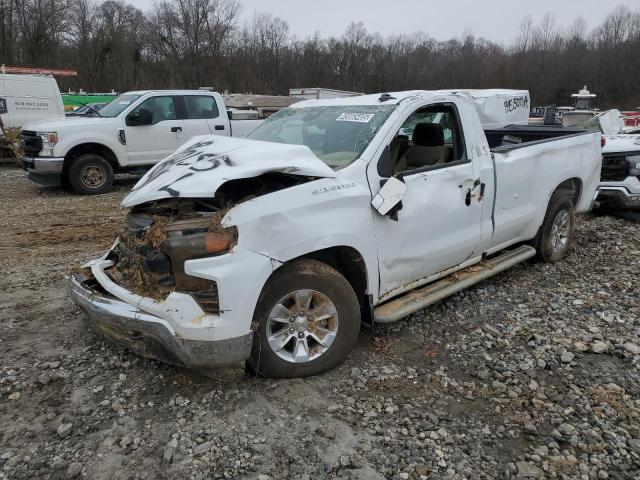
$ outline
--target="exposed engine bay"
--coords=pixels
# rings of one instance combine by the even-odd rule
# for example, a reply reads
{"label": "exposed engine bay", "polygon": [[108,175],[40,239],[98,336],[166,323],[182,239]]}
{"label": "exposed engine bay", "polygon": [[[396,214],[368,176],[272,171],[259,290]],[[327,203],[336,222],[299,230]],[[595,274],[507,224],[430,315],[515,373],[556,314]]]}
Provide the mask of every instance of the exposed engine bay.
{"label": "exposed engine bay", "polygon": [[200,303],[204,311],[214,314],[218,313],[218,294],[215,282],[185,274],[183,265],[186,260],[224,254],[231,250],[237,239],[236,227],[224,228],[220,223],[230,209],[239,204],[279,190],[309,181],[313,178],[279,173],[269,173],[258,177],[233,180],[225,183],[211,199],[193,198],[173,198],[144,203],[133,207],[127,216],[117,244],[110,256],[116,265],[107,271],[114,282],[140,295],[161,300],[173,291],[189,293]]}

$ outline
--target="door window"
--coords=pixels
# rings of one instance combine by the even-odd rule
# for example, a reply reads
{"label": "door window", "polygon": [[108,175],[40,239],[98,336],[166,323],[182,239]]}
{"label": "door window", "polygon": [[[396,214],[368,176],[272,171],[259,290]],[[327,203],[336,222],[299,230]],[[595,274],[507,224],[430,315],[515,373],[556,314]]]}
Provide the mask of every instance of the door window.
{"label": "door window", "polygon": [[192,95],[190,96],[185,96],[184,99],[186,111],[186,119],[213,119],[219,117],[219,111],[214,97],[202,95]]}
{"label": "door window", "polygon": [[413,170],[422,170],[426,168],[439,168],[466,161],[466,157],[462,133],[457,112],[454,106],[450,104],[439,104],[420,108],[413,112],[401,126],[389,145],[394,174],[409,173]]}
{"label": "door window", "polygon": [[176,120],[176,111],[173,97],[169,96],[155,96],[157,97],[152,97],[146,100],[140,105],[134,109],[133,113],[137,112],[142,109],[145,109],[151,112],[152,116],[152,124],[167,120]]}

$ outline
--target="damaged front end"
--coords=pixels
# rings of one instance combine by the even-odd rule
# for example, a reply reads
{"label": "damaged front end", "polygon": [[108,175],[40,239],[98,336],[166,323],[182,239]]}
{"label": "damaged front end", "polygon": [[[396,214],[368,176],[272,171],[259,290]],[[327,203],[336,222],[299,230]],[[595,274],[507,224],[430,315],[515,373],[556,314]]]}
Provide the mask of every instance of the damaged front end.
{"label": "damaged front end", "polygon": [[[259,287],[272,270],[271,259],[238,247],[238,231],[236,227],[223,225],[223,219],[234,206],[266,194],[308,181],[305,177],[277,173],[269,173],[255,178],[232,180],[222,186],[213,198],[170,198],[146,202],[132,207],[117,241],[106,255],[87,264],[83,270],[69,278],[71,296],[88,314],[92,325],[99,333],[143,356],[181,366],[194,367],[208,367],[244,361],[250,354],[252,340],[251,311],[245,298],[239,298],[237,293],[245,285],[259,292]],[[219,280],[227,287],[226,308],[221,308]],[[257,272],[249,280],[246,273]]]}
{"label": "damaged front end", "polygon": [[212,325],[220,314],[216,281],[186,275],[183,264],[188,260],[224,254],[232,248],[237,239],[236,227],[224,228],[220,223],[227,210],[215,204],[193,200],[170,199],[134,207],[127,216],[118,240],[105,257],[90,263],[84,272],[70,278],[71,294],[75,301],[89,313],[94,327],[104,336],[129,348],[140,355],[180,366],[211,366],[242,361],[249,355],[251,338],[232,339],[213,346],[208,339],[194,331],[189,332],[190,327],[202,328]]}
{"label": "damaged front end", "polygon": [[109,256],[114,260],[114,267],[108,271],[114,282],[139,295],[160,300],[176,290],[193,296],[207,314],[219,315],[216,282],[184,274],[184,264],[186,260],[218,255],[228,252],[238,239],[236,227],[224,228],[219,224],[228,210],[210,205],[176,199],[156,202],[134,209],[128,214],[117,244]]}

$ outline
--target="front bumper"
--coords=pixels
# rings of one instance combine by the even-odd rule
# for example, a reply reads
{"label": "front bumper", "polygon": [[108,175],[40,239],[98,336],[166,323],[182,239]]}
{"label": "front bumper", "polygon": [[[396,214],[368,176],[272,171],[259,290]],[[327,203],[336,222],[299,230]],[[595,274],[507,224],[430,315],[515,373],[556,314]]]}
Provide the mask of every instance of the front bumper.
{"label": "front bumper", "polygon": [[[198,339],[198,335],[188,335],[196,338],[186,338],[178,333],[170,321],[145,312],[126,302],[102,293],[90,286],[87,278],[75,274],[67,279],[71,297],[87,314],[92,328],[111,341],[128,348],[137,354],[175,365],[193,368],[225,365],[243,361],[250,356],[253,335],[251,333],[237,337],[219,340]],[[92,270],[103,268],[107,263],[103,262],[92,265]]]}
{"label": "front bumper", "polygon": [[600,204],[608,208],[621,209],[636,209],[640,208],[640,193],[632,193],[626,188],[621,186],[619,187],[609,186],[607,187],[601,186],[598,197]]}
{"label": "front bumper", "polygon": [[32,181],[39,184],[49,186],[56,186],[61,184],[61,175],[63,170],[64,158],[62,157],[36,157],[22,156],[22,169],[28,173],[28,178]]}

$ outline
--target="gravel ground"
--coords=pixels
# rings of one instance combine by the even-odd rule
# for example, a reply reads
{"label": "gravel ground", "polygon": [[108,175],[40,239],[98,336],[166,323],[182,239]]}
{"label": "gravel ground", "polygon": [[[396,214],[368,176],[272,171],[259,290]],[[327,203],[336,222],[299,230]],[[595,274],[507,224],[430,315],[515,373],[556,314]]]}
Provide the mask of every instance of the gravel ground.
{"label": "gravel ground", "polygon": [[327,374],[303,380],[277,381],[221,370],[214,379],[143,359],[106,343],[86,329],[81,312],[67,299],[63,279],[65,271],[102,252],[113,240],[124,214],[117,205],[133,182],[120,182],[115,192],[97,197],[79,197],[57,189],[39,189],[27,182],[19,170],[0,168],[0,292],[0,418],[0,478],[61,478],[122,479],[147,478],[241,479],[322,478],[381,479],[547,478],[621,479],[640,478],[640,242],[640,222],[601,215],[580,216],[574,252],[558,265],[524,264],[395,324],[363,331],[358,347],[344,364]]}

